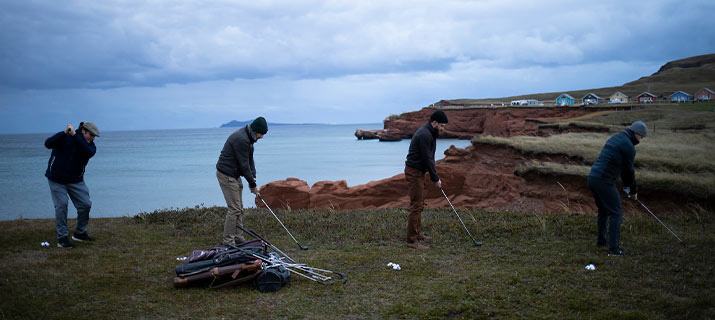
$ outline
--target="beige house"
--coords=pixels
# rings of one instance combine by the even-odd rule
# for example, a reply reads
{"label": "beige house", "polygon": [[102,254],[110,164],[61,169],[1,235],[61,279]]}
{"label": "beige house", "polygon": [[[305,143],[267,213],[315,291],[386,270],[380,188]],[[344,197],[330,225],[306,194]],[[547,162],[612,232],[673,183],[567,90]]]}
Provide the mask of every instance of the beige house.
{"label": "beige house", "polygon": [[609,97],[609,104],[620,103],[628,103],[629,99],[629,97],[621,92],[619,91],[617,91]]}

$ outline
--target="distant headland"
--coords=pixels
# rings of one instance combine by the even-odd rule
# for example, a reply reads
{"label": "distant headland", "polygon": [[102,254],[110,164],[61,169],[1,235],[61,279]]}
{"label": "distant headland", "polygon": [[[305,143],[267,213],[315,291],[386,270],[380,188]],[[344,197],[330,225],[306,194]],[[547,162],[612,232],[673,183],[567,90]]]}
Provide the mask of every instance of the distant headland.
{"label": "distant headland", "polygon": [[[233,127],[243,127],[250,124],[253,120],[249,120],[243,121],[232,120],[231,122],[225,123],[220,126],[220,128]],[[286,126],[307,125],[324,125],[326,124],[320,123],[276,123],[268,122],[268,126]]]}

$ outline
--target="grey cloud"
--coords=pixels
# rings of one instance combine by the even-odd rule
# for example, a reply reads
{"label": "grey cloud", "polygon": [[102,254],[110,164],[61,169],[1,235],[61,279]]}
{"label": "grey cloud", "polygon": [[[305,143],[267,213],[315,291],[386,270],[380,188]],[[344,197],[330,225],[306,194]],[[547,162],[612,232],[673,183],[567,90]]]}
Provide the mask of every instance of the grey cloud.
{"label": "grey cloud", "polygon": [[[475,61],[505,69],[518,69],[533,66],[575,65],[611,61],[664,61],[715,51],[715,26],[709,14],[715,10],[713,1],[668,1],[652,1],[645,5],[640,1],[600,1],[577,3],[570,1],[535,2],[531,1],[398,1],[376,2],[346,1],[272,1],[252,3],[241,1],[185,2],[105,1],[46,2],[5,1],[0,6],[0,85],[22,89],[103,88],[150,86],[220,80],[273,78],[316,79],[362,74],[378,74],[443,71],[460,62]],[[671,45],[669,38],[685,42],[687,46]]]}

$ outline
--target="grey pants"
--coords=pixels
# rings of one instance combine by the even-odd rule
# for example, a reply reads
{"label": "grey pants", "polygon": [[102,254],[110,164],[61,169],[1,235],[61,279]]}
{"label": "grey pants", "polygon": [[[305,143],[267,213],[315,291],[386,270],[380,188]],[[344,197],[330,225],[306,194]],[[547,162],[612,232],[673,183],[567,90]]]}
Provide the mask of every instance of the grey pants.
{"label": "grey pants", "polygon": [[233,244],[245,241],[242,231],[236,227],[236,223],[243,225],[242,191],[243,187],[241,179],[237,179],[217,171],[216,175],[227,205],[228,210],[226,215],[222,240],[224,244]]}
{"label": "grey pants", "polygon": [[75,229],[75,233],[80,234],[86,233],[89,220],[89,215],[92,203],[91,202],[88,188],[84,182],[65,184],[57,183],[48,179],[51,194],[55,209],[56,227],[58,238],[67,237],[69,233],[67,225],[68,203],[68,195],[77,210],[77,224]]}

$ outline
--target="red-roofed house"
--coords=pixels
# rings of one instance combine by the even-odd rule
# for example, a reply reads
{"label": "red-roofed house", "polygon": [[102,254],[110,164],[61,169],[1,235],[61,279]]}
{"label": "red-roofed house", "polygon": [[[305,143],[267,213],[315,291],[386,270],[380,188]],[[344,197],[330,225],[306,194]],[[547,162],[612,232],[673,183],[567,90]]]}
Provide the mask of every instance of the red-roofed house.
{"label": "red-roofed house", "polygon": [[697,91],[694,96],[694,101],[710,101],[715,100],[715,92],[708,88],[704,88]]}
{"label": "red-roofed house", "polygon": [[652,103],[656,102],[656,98],[658,98],[653,94],[649,92],[644,92],[637,96],[637,99],[638,103]]}

